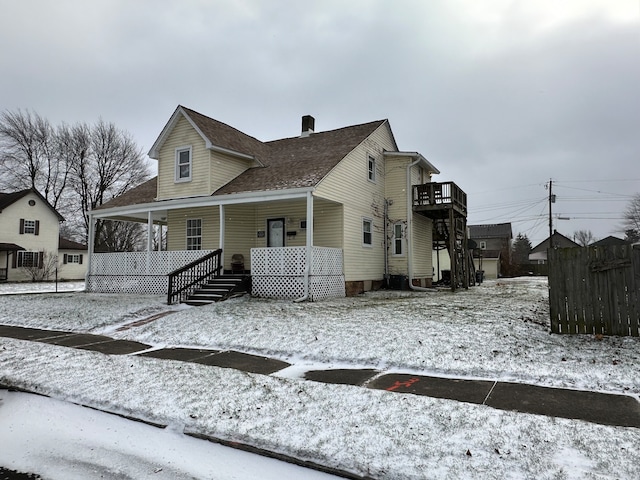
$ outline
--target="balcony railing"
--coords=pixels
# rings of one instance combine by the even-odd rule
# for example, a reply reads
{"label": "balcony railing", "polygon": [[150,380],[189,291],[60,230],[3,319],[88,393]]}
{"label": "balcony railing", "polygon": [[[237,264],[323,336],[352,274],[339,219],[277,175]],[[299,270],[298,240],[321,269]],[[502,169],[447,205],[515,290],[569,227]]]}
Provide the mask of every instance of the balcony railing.
{"label": "balcony railing", "polygon": [[444,182],[442,183],[430,183],[413,186],[413,207],[417,210],[435,210],[452,208],[466,216],[467,212],[467,194],[462,190],[453,182]]}

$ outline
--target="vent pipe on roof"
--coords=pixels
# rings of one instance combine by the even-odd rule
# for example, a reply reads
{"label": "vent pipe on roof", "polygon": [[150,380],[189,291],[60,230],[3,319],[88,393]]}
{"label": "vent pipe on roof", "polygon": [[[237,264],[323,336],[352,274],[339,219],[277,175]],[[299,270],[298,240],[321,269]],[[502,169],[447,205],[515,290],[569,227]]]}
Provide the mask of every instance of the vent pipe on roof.
{"label": "vent pipe on roof", "polygon": [[312,133],[314,133],[315,121],[314,117],[310,115],[304,115],[302,118],[302,130],[301,137],[306,137],[310,135]]}

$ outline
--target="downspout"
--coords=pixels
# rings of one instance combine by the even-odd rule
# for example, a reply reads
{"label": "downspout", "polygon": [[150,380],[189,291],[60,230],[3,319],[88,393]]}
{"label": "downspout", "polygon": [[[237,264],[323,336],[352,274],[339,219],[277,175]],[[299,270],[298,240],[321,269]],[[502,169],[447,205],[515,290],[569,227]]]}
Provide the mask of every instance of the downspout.
{"label": "downspout", "polygon": [[388,214],[390,202],[386,197],[384,200],[384,225],[383,229],[384,235],[384,250],[385,254],[384,257],[384,273],[385,287],[388,288],[389,284],[389,253],[388,230],[388,226],[389,216]]}
{"label": "downspout", "polygon": [[310,277],[312,270],[312,258],[313,236],[313,199],[312,192],[308,190],[307,195],[306,238],[306,264],[304,276],[304,293],[302,297],[294,300],[295,303],[309,300],[310,292],[309,286],[310,282]]}
{"label": "downspout", "polygon": [[406,166],[406,183],[407,199],[406,203],[407,207],[407,252],[408,274],[408,283],[411,290],[428,292],[432,292],[433,289],[415,286],[413,284],[412,246],[413,213],[412,206],[413,200],[411,178],[411,168],[421,163],[419,158],[412,163]]}

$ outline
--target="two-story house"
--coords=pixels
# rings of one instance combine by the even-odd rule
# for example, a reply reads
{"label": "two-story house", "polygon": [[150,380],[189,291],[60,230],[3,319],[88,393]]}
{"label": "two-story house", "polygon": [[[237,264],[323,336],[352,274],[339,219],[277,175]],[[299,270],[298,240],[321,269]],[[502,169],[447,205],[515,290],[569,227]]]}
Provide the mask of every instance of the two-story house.
{"label": "two-story house", "polygon": [[[251,275],[253,296],[312,300],[358,293],[380,286],[391,277],[401,278],[414,289],[431,286],[432,272],[431,252],[434,211],[441,212],[456,204],[456,215],[466,215],[466,196],[453,183],[431,184],[431,176],[440,172],[421,153],[398,150],[388,119],[380,120],[324,132],[315,132],[315,118],[303,116],[301,133],[295,137],[263,142],[232,127],[182,106],[177,107],[148,154],[158,162],[158,176],[91,212],[92,225],[101,218],[141,222],[148,224],[147,251],[126,255],[91,253],[87,289],[97,291],[136,291],[161,294],[167,289],[167,273],[218,249],[223,270],[235,270],[234,262],[241,262],[241,272]],[[153,237],[161,226],[167,233],[167,251],[153,251]]]}
{"label": "two-story house", "polygon": [[[36,189],[27,189],[9,193],[0,193],[0,281],[29,281],[34,279],[43,280],[53,280],[57,271],[58,279],[84,279],[86,272],[86,266],[79,266],[87,252],[86,246],[59,237],[59,224],[63,218]],[[59,248],[68,248],[63,253],[59,256]]]}

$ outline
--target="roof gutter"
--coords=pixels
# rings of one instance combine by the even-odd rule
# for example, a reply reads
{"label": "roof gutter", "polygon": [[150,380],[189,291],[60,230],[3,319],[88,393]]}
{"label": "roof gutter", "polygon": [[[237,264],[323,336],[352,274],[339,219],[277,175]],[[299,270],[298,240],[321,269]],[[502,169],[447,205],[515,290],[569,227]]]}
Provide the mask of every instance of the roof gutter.
{"label": "roof gutter", "polygon": [[95,218],[99,218],[108,217],[114,215],[128,215],[144,213],[150,211],[160,211],[181,208],[209,206],[228,205],[260,202],[265,201],[283,200],[301,198],[306,198],[308,192],[313,192],[316,187],[305,187],[301,188],[238,193],[236,194],[214,195],[207,195],[196,197],[189,197],[167,200],[163,200],[120,207],[116,207],[94,210],[90,212]]}

